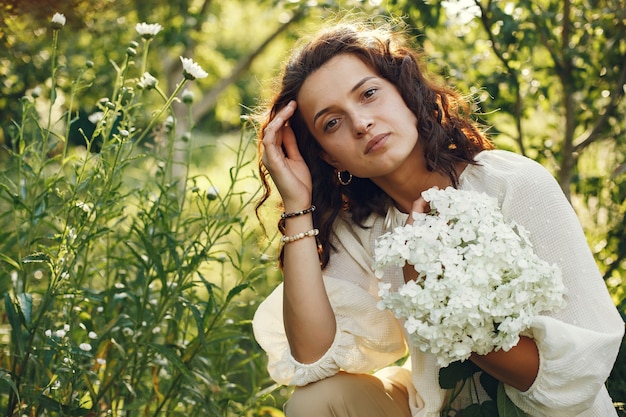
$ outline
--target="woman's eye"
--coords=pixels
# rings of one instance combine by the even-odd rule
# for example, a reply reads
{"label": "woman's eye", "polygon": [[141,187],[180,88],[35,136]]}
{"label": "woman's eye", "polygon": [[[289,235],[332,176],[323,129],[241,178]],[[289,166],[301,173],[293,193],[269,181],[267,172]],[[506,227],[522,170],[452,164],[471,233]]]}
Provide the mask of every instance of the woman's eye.
{"label": "woman's eye", "polygon": [[338,120],[336,119],[332,119],[325,123],[324,127],[324,131],[329,131],[333,129],[338,123]]}
{"label": "woman's eye", "polygon": [[369,88],[363,93],[363,97],[367,99],[372,97],[375,93],[377,90],[377,88]]}

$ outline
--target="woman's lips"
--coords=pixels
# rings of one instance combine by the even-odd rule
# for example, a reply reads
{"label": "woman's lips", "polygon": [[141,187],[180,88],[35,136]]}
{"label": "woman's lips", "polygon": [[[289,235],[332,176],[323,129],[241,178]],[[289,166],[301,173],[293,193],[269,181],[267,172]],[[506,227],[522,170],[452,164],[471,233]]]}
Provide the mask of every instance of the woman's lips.
{"label": "woman's lips", "polygon": [[380,134],[373,137],[367,144],[365,150],[365,154],[370,154],[368,153],[374,152],[382,147],[388,138],[389,137],[389,133],[383,133],[385,134]]}

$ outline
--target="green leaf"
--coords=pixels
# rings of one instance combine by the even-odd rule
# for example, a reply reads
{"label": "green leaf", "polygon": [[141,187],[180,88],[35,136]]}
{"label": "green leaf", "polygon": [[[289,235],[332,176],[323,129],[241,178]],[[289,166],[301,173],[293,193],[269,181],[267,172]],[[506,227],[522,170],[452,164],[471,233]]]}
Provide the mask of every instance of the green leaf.
{"label": "green leaf", "polygon": [[497,407],[496,402],[492,400],[488,400],[482,403],[481,404],[481,416],[484,417],[500,417]]}
{"label": "green leaf", "polygon": [[492,376],[485,372],[482,372],[479,379],[481,385],[492,400],[497,400],[498,387],[500,382]]}
{"label": "green leaf", "polygon": [[[167,275],[162,260],[162,255],[161,250],[156,247],[153,243],[154,238],[148,235],[137,226],[133,226],[133,229],[141,241],[142,247],[155,269],[158,277],[165,285],[167,282]],[[145,253],[140,253],[133,249],[133,252],[140,261]],[[132,247],[128,244],[126,245],[132,249]]]}
{"label": "green leaf", "polygon": [[439,370],[439,384],[442,389],[451,389],[455,387],[457,383],[469,378],[480,369],[470,361],[468,360],[463,362],[459,361],[453,362],[446,367]]}
{"label": "green leaf", "polygon": [[32,323],[32,294],[22,293],[17,296],[17,300],[27,328],[30,328],[30,324]]}
{"label": "green leaf", "polygon": [[480,404],[472,404],[461,410],[460,414],[464,417],[481,417],[481,409]]}
{"label": "green leaf", "polygon": [[510,399],[506,394],[504,386],[501,382],[498,387],[497,398],[497,406],[498,412],[500,417],[525,417],[525,413],[516,406]]}
{"label": "green leaf", "polygon": [[494,401],[489,400],[479,404],[475,403],[468,406],[464,409],[460,411],[459,415],[463,417],[499,417],[498,410]]}
{"label": "green leaf", "polygon": [[2,253],[0,253],[0,261],[3,261],[7,263],[16,269],[20,270],[20,266],[18,262],[6,255]]}
{"label": "green leaf", "polygon": [[0,383],[6,383],[12,389],[16,396],[19,403],[20,394],[19,396],[19,391],[16,385],[11,377],[11,374],[5,370],[4,369],[0,369]]}
{"label": "green leaf", "polygon": [[175,351],[167,346],[152,343],[148,343],[147,345],[161,354],[184,375],[190,377],[191,373],[181,359],[176,353]]}
{"label": "green leaf", "polygon": [[22,328],[22,320],[20,319],[19,308],[13,301],[9,294],[5,292],[4,298],[5,308],[8,320],[12,330],[12,334],[16,347],[16,352],[18,357],[22,357],[24,353],[24,347],[23,342],[24,338]]}
{"label": "green leaf", "polygon": [[50,258],[47,254],[40,252],[36,252],[21,259],[22,263],[36,263],[49,262]]}
{"label": "green leaf", "polygon": [[60,413],[61,415],[70,416],[82,416],[86,415],[91,412],[91,409],[65,405],[57,401],[52,398],[43,395],[38,398],[38,402],[45,408],[52,411]]}
{"label": "green leaf", "polygon": [[244,290],[249,287],[249,283],[247,282],[236,286],[230,290],[227,296],[227,302],[229,302],[233,298]]}
{"label": "green leaf", "polygon": [[47,214],[48,202],[48,195],[44,195],[43,199],[37,202],[35,206],[33,214],[34,214],[34,219],[38,219],[43,217]]}
{"label": "green leaf", "polygon": [[204,320],[202,314],[196,306],[191,303],[188,303],[188,307],[191,311],[195,322],[197,327],[198,338],[200,343],[203,347],[206,347],[206,341],[204,333]]}
{"label": "green leaf", "polygon": [[200,273],[198,273],[198,277],[203,283],[207,291],[208,299],[206,302],[206,306],[204,312],[203,318],[214,313],[219,309],[218,307],[214,290],[217,286],[209,281]]}

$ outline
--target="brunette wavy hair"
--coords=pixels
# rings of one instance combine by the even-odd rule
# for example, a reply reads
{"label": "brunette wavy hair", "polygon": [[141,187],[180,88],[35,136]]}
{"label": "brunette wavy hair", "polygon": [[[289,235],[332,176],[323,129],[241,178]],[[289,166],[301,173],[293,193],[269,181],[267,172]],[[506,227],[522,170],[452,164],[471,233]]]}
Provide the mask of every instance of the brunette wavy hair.
{"label": "brunette wavy hair", "polygon": [[[458,175],[455,168],[459,162],[475,164],[474,158],[477,153],[493,146],[477,123],[471,119],[471,104],[451,87],[437,83],[427,77],[421,61],[421,56],[402,33],[379,25],[375,26],[360,22],[347,24],[339,23],[323,30],[314,38],[294,52],[282,72],[276,94],[261,118],[259,129],[259,169],[265,192],[257,205],[257,212],[270,196],[271,192],[267,171],[261,162],[263,130],[279,110],[296,98],[304,81],[314,72],[335,56],[342,54],[352,54],[360,59],[378,74],[396,86],[407,106],[416,116],[419,139],[422,143],[428,169],[446,175],[454,186],[458,186]],[[339,185],[335,169],[320,157],[322,149],[307,127],[301,113],[297,110],[288,122],[295,134],[298,147],[311,172],[313,183],[312,200],[317,209],[313,213],[313,223],[319,230],[318,240],[321,266],[326,267],[333,249],[329,241],[333,223],[338,215],[345,211],[349,212],[354,222],[362,227],[365,220],[372,213],[385,214],[391,202],[388,196],[369,179],[354,177],[348,186]]]}

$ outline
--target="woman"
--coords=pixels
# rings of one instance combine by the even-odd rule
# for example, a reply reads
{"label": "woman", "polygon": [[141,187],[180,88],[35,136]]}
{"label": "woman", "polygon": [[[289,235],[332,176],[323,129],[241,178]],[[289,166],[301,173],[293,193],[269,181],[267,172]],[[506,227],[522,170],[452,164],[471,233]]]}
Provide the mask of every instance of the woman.
{"label": "woman", "polygon": [[[537,317],[515,347],[469,358],[481,369],[505,384],[506,394],[521,409],[532,416],[616,416],[604,383],[614,363],[625,327],[607,292],[575,214],[553,177],[534,161],[509,152],[495,150],[480,129],[469,118],[469,105],[453,90],[427,79],[416,52],[407,46],[399,34],[379,28],[341,24],[325,30],[295,53],[284,69],[281,86],[270,107],[261,135],[261,171],[265,180],[269,174],[281,196],[284,210],[279,226],[284,235],[281,256],[284,281],[260,306],[253,321],[256,339],[268,354],[270,375],[279,383],[297,386],[285,407],[286,416],[439,416],[449,394],[438,385],[438,368],[435,358],[407,344],[402,326],[391,313],[377,308],[378,281],[371,269],[374,239],[395,226],[412,221],[411,212],[426,212],[427,206],[420,194],[431,187],[476,190],[497,198],[505,217],[527,228],[538,256],[561,267],[567,292],[565,309]],[[395,288],[416,276],[412,268],[398,268],[383,278]],[[454,401],[457,408],[472,401],[466,391]],[[408,367],[391,366],[409,353]],[[267,179],[265,200],[271,191]]]}

